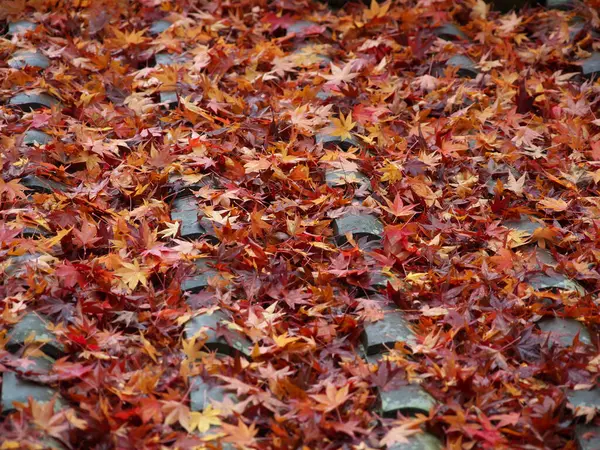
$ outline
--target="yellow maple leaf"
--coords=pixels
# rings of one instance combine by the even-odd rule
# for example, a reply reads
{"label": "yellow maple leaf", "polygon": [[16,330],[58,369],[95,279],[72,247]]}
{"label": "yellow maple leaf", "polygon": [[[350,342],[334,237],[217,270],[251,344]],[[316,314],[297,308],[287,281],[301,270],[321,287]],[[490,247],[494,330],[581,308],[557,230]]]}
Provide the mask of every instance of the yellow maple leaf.
{"label": "yellow maple leaf", "polygon": [[409,272],[405,277],[405,281],[416,284],[421,286],[425,284],[427,280],[428,273],[424,272]]}
{"label": "yellow maple leaf", "polygon": [[521,230],[510,230],[507,237],[507,243],[510,248],[515,248],[526,244],[530,242],[531,234],[530,232]]}
{"label": "yellow maple leaf", "polygon": [[204,433],[208,431],[212,426],[218,426],[222,423],[219,417],[221,411],[212,407],[212,405],[208,405],[202,412],[190,412],[190,426],[189,424],[190,431],[197,429],[200,433]]}
{"label": "yellow maple leaf", "polygon": [[332,126],[330,127],[330,131],[331,135],[335,136],[339,136],[342,140],[348,140],[352,138],[351,130],[355,127],[356,123],[352,121],[352,113],[350,112],[345,118],[343,114],[340,114],[340,118],[332,118]]}
{"label": "yellow maple leaf", "polygon": [[311,397],[319,403],[321,404],[316,407],[327,412],[331,411],[337,408],[343,404],[349,397],[349,387],[346,385],[338,389],[332,384],[328,384],[326,388],[326,394],[319,394],[311,395]]}
{"label": "yellow maple leaf", "polygon": [[448,309],[441,307],[433,307],[425,306],[421,311],[422,316],[431,317],[444,316],[449,313]]}
{"label": "yellow maple leaf", "polygon": [[418,179],[413,179],[411,182],[411,188],[415,194],[424,199],[426,204],[430,207],[434,205],[437,200],[438,195],[432,191],[430,187],[424,182]]}
{"label": "yellow maple leaf", "polygon": [[56,236],[49,238],[44,241],[44,245],[48,248],[50,248],[54,246],[59,244],[66,235],[69,234],[72,229],[72,227],[67,229],[63,229],[57,232]]}
{"label": "yellow maple leaf", "polygon": [[547,197],[538,202],[538,209],[548,209],[556,211],[564,211],[568,208],[568,203],[561,199],[556,199]]}
{"label": "yellow maple leaf", "polygon": [[167,228],[166,229],[159,232],[159,234],[163,236],[164,237],[168,237],[170,236],[175,238],[179,229],[179,222],[172,223],[166,222],[165,223],[165,224]]}
{"label": "yellow maple leaf", "polygon": [[244,167],[247,173],[258,172],[269,169],[271,166],[271,162],[266,159],[262,158],[261,159],[250,161],[245,164]]}
{"label": "yellow maple leaf", "polygon": [[485,19],[489,13],[490,7],[484,0],[477,0],[475,4],[472,9],[471,15],[473,18],[480,19]]}
{"label": "yellow maple leaf", "polygon": [[309,244],[313,247],[319,248],[323,250],[328,251],[336,252],[337,250],[337,248],[322,242],[314,241]]}
{"label": "yellow maple leaf", "polygon": [[134,93],[125,98],[124,103],[127,107],[131,109],[137,116],[142,116],[146,113],[150,112],[155,107],[153,102],[151,98],[147,96],[143,93]]}
{"label": "yellow maple leaf", "polygon": [[150,356],[152,360],[156,363],[158,362],[156,357],[158,353],[156,349],[140,332],[140,336],[145,352]]}
{"label": "yellow maple leaf", "polygon": [[142,268],[136,259],[133,263],[122,262],[122,267],[115,272],[116,275],[120,277],[125,284],[132,290],[136,288],[140,282],[144,287],[147,287],[147,282],[146,269]]}
{"label": "yellow maple leaf", "polygon": [[143,43],[149,39],[145,35],[146,30],[144,29],[140,30],[136,32],[134,31],[129,33],[125,32],[121,32],[117,27],[113,27],[113,31],[115,34],[116,40],[119,45],[123,47],[127,47],[131,45],[135,45]]}
{"label": "yellow maple leaf", "polygon": [[401,180],[403,175],[401,170],[403,169],[401,165],[395,162],[387,162],[385,166],[378,170],[383,174],[381,181],[382,182],[390,181],[392,184]]}
{"label": "yellow maple leaf", "polygon": [[297,337],[288,337],[287,332],[286,332],[281,335],[277,336],[273,335],[273,341],[274,339],[276,345],[281,348],[285,347],[288,344],[295,342],[300,339]]}
{"label": "yellow maple leaf", "polygon": [[183,352],[190,361],[195,361],[201,358],[203,347],[203,342],[199,341],[195,336],[191,338],[182,340],[182,348]]}
{"label": "yellow maple leaf", "polygon": [[202,108],[192,102],[190,96],[182,97],[184,96],[180,97],[180,103],[188,110],[194,113],[199,115],[207,113],[202,109]]}
{"label": "yellow maple leaf", "polygon": [[161,66],[161,71],[153,74],[154,78],[156,78],[161,84],[160,91],[168,91],[176,89],[177,82],[178,78],[178,70],[173,66]]}
{"label": "yellow maple leaf", "polygon": [[371,0],[370,8],[363,11],[363,15],[366,21],[372,20],[378,18],[383,18],[389,10],[391,4],[390,0],[380,5],[376,0]]}

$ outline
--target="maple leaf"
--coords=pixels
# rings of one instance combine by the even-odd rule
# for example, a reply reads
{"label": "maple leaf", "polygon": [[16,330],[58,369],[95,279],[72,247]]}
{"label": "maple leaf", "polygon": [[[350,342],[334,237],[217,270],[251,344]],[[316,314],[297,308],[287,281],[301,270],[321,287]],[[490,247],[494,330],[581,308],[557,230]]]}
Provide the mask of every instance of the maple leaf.
{"label": "maple leaf", "polygon": [[222,429],[227,435],[223,441],[235,444],[239,446],[249,446],[253,445],[255,441],[255,437],[258,431],[254,423],[248,426],[240,419],[237,426],[226,423],[222,423]]}
{"label": "maple leaf", "polygon": [[471,16],[471,17],[481,19],[486,19],[490,9],[490,5],[488,4],[483,0],[476,0],[475,4],[472,9]]}
{"label": "maple leaf", "polygon": [[402,217],[408,215],[412,215],[417,214],[412,210],[418,205],[414,204],[408,205],[404,205],[404,204],[399,194],[396,194],[395,199],[394,197],[394,202],[390,202],[387,198],[384,198],[389,207],[382,206],[384,209],[392,214],[396,217]]}
{"label": "maple leaf", "polygon": [[403,166],[396,162],[391,162],[387,161],[385,166],[379,169],[379,171],[384,174],[381,178],[381,182],[385,182],[388,181],[392,183],[398,182],[402,179],[403,175]]}
{"label": "maple leaf", "polygon": [[50,119],[53,117],[49,114],[45,113],[38,113],[33,115],[31,123],[31,128],[36,129],[45,128],[43,127],[47,126],[50,121]]}
{"label": "maple leaf", "polygon": [[297,107],[294,111],[290,112],[290,121],[299,128],[303,130],[310,130],[313,125],[313,121],[308,118],[308,111],[309,105],[305,104]]}
{"label": "maple leaf", "polygon": [[499,31],[501,31],[504,36],[508,36],[512,35],[522,22],[522,17],[517,16],[517,14],[513,11],[510,15],[506,15],[500,19]]}
{"label": "maple leaf", "polygon": [[155,363],[158,362],[158,361],[156,357],[158,353],[156,349],[152,344],[152,343],[145,338],[140,331],[140,338],[142,342],[145,351],[151,358]]}
{"label": "maple leaf", "polygon": [[179,230],[179,222],[169,223],[171,222],[164,222],[164,225],[166,225],[166,229],[159,232],[160,235],[164,237],[176,237]]}
{"label": "maple leaf", "polygon": [[390,447],[394,446],[396,444],[409,444],[410,442],[407,438],[421,432],[423,432],[416,425],[420,422],[413,420],[409,420],[405,422],[391,428],[380,442],[380,445]]}
{"label": "maple leaf", "polygon": [[426,92],[434,91],[438,86],[438,82],[437,78],[427,74],[421,76],[414,78],[416,79],[412,82],[420,89]]}
{"label": "maple leaf", "polygon": [[576,116],[585,116],[590,112],[590,108],[585,98],[581,98],[575,103],[570,96],[567,100],[568,106],[564,110]]}
{"label": "maple leaf", "polygon": [[431,189],[426,183],[421,180],[417,179],[412,179],[410,185],[415,194],[424,199],[426,203],[430,207],[437,203],[438,194],[434,193]]}
{"label": "maple leaf", "polygon": [[208,219],[221,225],[234,224],[238,218],[238,216],[234,216],[230,215],[230,211],[217,211],[211,207],[206,207],[203,211]]}
{"label": "maple leaf", "polygon": [[354,107],[352,111],[353,116],[361,123],[370,122],[377,122],[380,118],[382,116],[390,113],[389,109],[384,106],[366,106],[359,104]]}
{"label": "maple leaf", "polygon": [[264,81],[271,79],[279,78],[283,77],[287,73],[292,73],[297,71],[295,67],[296,64],[293,58],[288,56],[289,57],[278,57],[274,58],[272,62],[273,66],[272,70],[263,76]]}
{"label": "maple leaf", "polygon": [[156,424],[161,424],[163,420],[162,403],[155,398],[151,397],[140,398],[140,416],[143,422],[147,423],[151,420]]}
{"label": "maple leaf", "polygon": [[538,209],[549,209],[555,211],[565,211],[568,207],[569,204],[565,201],[561,199],[557,199],[546,197],[538,202]]}
{"label": "maple leaf", "polygon": [[188,432],[192,431],[190,420],[190,412],[189,407],[180,402],[170,400],[164,402],[162,406],[162,411],[165,415],[164,420],[164,425],[172,425],[178,423]]}
{"label": "maple leaf", "polygon": [[250,217],[251,221],[251,230],[254,237],[261,236],[264,232],[264,230],[269,230],[273,227],[263,219],[268,218],[264,214],[265,210],[256,210],[251,213]]}
{"label": "maple leaf", "polygon": [[55,236],[44,240],[43,245],[47,248],[51,248],[58,244],[71,232],[72,228],[67,228],[69,229],[63,229],[58,231]]}
{"label": "maple leaf", "polygon": [[83,430],[87,429],[88,425],[87,421],[78,417],[73,409],[68,409],[64,411],[67,421],[73,426],[78,429]]}
{"label": "maple leaf", "polygon": [[144,287],[147,287],[147,273],[146,269],[140,266],[138,261],[135,259],[133,263],[123,262],[121,263],[122,267],[114,272],[115,274],[120,277],[125,284],[130,288],[128,289],[134,290],[140,282]]}
{"label": "maple leaf", "polygon": [[81,228],[80,230],[74,228],[72,231],[76,242],[80,244],[84,249],[89,248],[93,248],[95,243],[101,239],[100,237],[97,237],[97,230],[91,221],[89,217],[84,217],[82,221]]}
{"label": "maple leaf", "polygon": [[138,45],[143,43],[147,41],[149,37],[145,36],[146,30],[133,31],[129,33],[120,31],[118,28],[113,27],[112,31],[115,35],[114,41],[116,46],[120,48],[126,48],[133,45]]}
{"label": "maple leaf", "polygon": [[271,162],[264,158],[262,158],[257,160],[248,162],[244,165],[244,169],[245,169],[247,173],[260,172],[261,172],[270,168],[271,166]]}
{"label": "maple leaf", "polygon": [[344,433],[348,435],[353,438],[356,438],[356,433],[361,434],[368,434],[369,430],[358,427],[360,421],[355,419],[351,419],[342,423],[337,422],[331,425],[331,426],[335,431]]}
{"label": "maple leaf", "polygon": [[207,405],[202,412],[190,412],[190,432],[197,430],[201,433],[205,433],[213,426],[219,426],[222,422],[219,416],[221,413],[221,411],[212,407],[212,405]]}
{"label": "maple leaf", "polygon": [[370,8],[363,11],[363,16],[366,21],[370,21],[374,19],[381,18],[385,17],[391,5],[391,1],[387,1],[381,4],[376,0],[371,0]]}
{"label": "maple leaf", "polygon": [[156,107],[154,103],[151,98],[147,96],[143,93],[132,93],[124,100],[124,104],[132,110],[137,115],[141,117],[150,112]]}
{"label": "maple leaf", "polygon": [[7,200],[12,202],[16,199],[26,199],[25,189],[27,189],[19,183],[20,179],[14,179],[7,182],[0,178],[0,197],[3,197]]}
{"label": "maple leaf", "polygon": [[87,366],[80,363],[74,363],[66,361],[62,359],[55,362],[53,366],[53,372],[58,375],[58,380],[64,380],[79,379],[88,372],[92,370],[92,366]]}
{"label": "maple leaf", "polygon": [[305,104],[298,107],[293,111],[289,113],[291,122],[301,130],[307,132],[311,132],[316,127],[326,124],[329,120],[328,114],[333,105],[327,105],[317,108],[313,108],[310,104]]}
{"label": "maple leaf", "polygon": [[530,128],[525,126],[520,126],[522,127],[518,127],[517,132],[515,136],[512,140],[517,146],[523,145],[530,148],[536,147],[534,146],[533,141],[541,138],[542,136],[540,133]]}
{"label": "maple leaf", "polygon": [[80,272],[78,268],[71,263],[67,261],[63,261],[63,263],[55,269],[55,274],[60,278],[62,283],[67,287],[72,287],[79,283],[84,286],[85,282],[85,279]]}
{"label": "maple leaf", "polygon": [[326,394],[314,394],[310,396],[319,403],[318,408],[326,412],[332,411],[340,406],[346,402],[350,396],[348,392],[349,392],[349,387],[346,385],[342,387],[338,390],[332,383],[328,383],[326,387]]}
{"label": "maple leaf", "polygon": [[271,29],[274,31],[280,28],[286,28],[293,24],[295,20],[292,15],[286,14],[281,15],[270,12],[263,17],[262,21],[271,25]]}
{"label": "maple leaf", "polygon": [[357,77],[359,74],[355,72],[352,72],[352,62],[348,62],[342,69],[330,62],[331,74],[329,75],[323,75],[321,76],[327,80],[329,85],[337,86],[343,83],[347,83]]}
{"label": "maple leaf", "polygon": [[56,398],[53,399],[47,402],[40,402],[34,401],[31,397],[29,398],[33,423],[39,428],[49,435],[58,438],[69,428],[64,412],[54,413],[55,408]]}
{"label": "maple leaf", "polygon": [[275,335],[274,334],[273,339],[277,347],[283,348],[287,346],[288,344],[296,342],[301,338],[297,337],[288,337],[287,332],[286,332],[281,335]]}
{"label": "maple leaf", "polygon": [[332,126],[328,128],[329,132],[332,136],[339,136],[343,140],[349,140],[353,137],[351,132],[357,124],[352,121],[352,114],[351,112],[346,116],[340,113],[340,118],[332,118]]}
{"label": "maple leaf", "polygon": [[511,170],[508,175],[508,182],[503,186],[507,189],[513,192],[518,195],[523,195],[523,191],[527,175],[526,171],[517,181]]}

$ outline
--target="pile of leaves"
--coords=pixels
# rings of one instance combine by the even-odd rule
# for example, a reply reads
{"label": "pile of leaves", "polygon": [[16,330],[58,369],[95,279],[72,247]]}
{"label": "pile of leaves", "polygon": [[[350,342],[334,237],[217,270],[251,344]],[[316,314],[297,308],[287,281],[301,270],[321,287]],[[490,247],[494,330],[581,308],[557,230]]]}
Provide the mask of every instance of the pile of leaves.
{"label": "pile of leaves", "polygon": [[[0,432],[7,449],[42,442],[49,436],[71,448],[201,448],[222,443],[257,449],[327,448],[368,449],[400,441],[424,425],[453,449],[546,448],[575,449],[573,420],[594,420],[593,410],[580,419],[566,405],[564,388],[588,388],[598,383],[599,270],[600,83],[580,76],[578,63],[600,47],[591,30],[600,28],[597,0],[569,12],[536,8],[500,16],[481,1],[411,0],[368,5],[350,4],[339,10],[311,1],[61,0],[11,0],[0,7],[6,21],[34,20],[38,28],[0,40],[0,61],[7,61],[16,49],[37,49],[52,61],[46,70],[0,68],[0,143],[2,163],[0,233],[2,345],[9,329],[28,311],[49,317],[66,352],[39,381],[54,387],[70,408],[57,412],[34,401],[3,417]],[[365,362],[359,346],[363,323],[381,318],[375,305],[381,298],[394,302],[412,323],[419,343],[409,349],[399,344],[379,368]],[[194,314],[219,308],[232,316],[231,328],[246,335],[254,345],[251,360],[206,351],[200,338],[184,339],[183,326]],[[394,377],[422,385],[439,403],[428,417],[385,419],[376,414],[376,389]],[[218,241],[180,239],[180,223],[170,218],[173,189],[193,185],[216,176],[221,184],[192,188],[203,214],[216,225]],[[385,226],[381,249],[353,240],[341,248],[332,241],[332,221],[348,210],[376,214]],[[536,290],[524,281],[538,262],[521,251],[524,243],[551,251],[560,272],[577,281],[583,290]],[[550,346],[535,322],[553,316],[575,318],[590,330],[594,345]],[[196,412],[189,407],[190,376],[214,377],[241,399]],[[221,277],[199,294],[182,294],[181,284],[199,258],[212,258]],[[26,112],[8,104],[16,93],[35,89],[51,94],[61,105]],[[332,187],[324,182],[329,169],[363,173],[371,183],[357,205],[355,183]],[[31,173],[66,185],[66,189],[31,194],[20,181]],[[502,224],[527,215],[545,226],[527,240]],[[457,54],[467,55],[477,64],[478,76],[464,79],[445,61]],[[0,350],[2,372],[24,366],[39,348],[16,354]],[[23,146],[21,137],[27,129],[42,129],[53,138],[47,145]],[[467,39],[441,40],[434,30],[449,22],[458,23]],[[315,142],[317,132],[359,142],[346,150]],[[40,254],[35,263],[10,274],[11,257]],[[160,51],[184,55],[180,64],[165,66],[152,63]],[[375,266],[387,275],[387,287],[368,294]],[[155,36],[148,29],[161,18],[173,24]],[[161,104],[160,93],[177,91],[176,105]],[[219,432],[211,442],[197,436],[210,428]],[[25,227],[41,229],[43,233],[23,237]],[[313,24],[290,32],[300,19]]]}

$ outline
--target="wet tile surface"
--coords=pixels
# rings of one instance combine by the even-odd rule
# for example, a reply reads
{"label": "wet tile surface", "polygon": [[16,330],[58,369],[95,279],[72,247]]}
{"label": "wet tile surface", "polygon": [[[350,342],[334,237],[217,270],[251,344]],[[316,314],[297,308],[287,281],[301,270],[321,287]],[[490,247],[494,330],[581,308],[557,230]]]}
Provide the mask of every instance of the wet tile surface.
{"label": "wet tile surface", "polygon": [[572,319],[552,318],[538,322],[538,326],[544,334],[549,336],[549,343],[551,343],[562,346],[571,346],[576,335],[579,333],[579,341],[586,345],[591,345],[591,337],[589,331],[584,325],[577,321]]}
{"label": "wet tile surface", "polygon": [[27,175],[20,180],[20,183],[32,191],[42,193],[51,193],[54,191],[67,191],[67,186],[62,183],[51,180],[33,175]]}
{"label": "wet tile surface", "polygon": [[34,313],[28,313],[10,330],[9,335],[8,348],[14,351],[23,345],[27,342],[31,342],[35,345],[41,345],[43,351],[54,358],[58,358],[64,354],[64,346],[56,340],[55,336],[48,330],[47,325],[49,322],[45,319]]}
{"label": "wet tile surface", "polygon": [[369,355],[382,352],[387,348],[393,348],[396,342],[404,342],[411,345],[415,343],[415,336],[402,312],[392,307],[387,307],[384,310],[384,318],[380,320],[366,324],[362,335],[363,343]]}
{"label": "wet tile surface", "polygon": [[350,138],[333,135],[327,132],[320,132],[315,135],[315,139],[317,144],[322,144],[324,147],[337,146],[344,150],[347,150],[352,147],[360,147],[360,142],[353,136]]}
{"label": "wet tile surface", "polygon": [[43,92],[24,92],[14,96],[10,99],[9,104],[20,108],[27,111],[43,108],[50,108],[55,105],[59,105],[60,102],[55,98]]}
{"label": "wet tile surface", "polygon": [[600,77],[600,52],[595,52],[588,58],[582,61],[582,73],[587,77],[593,77],[597,78]]}
{"label": "wet tile surface", "polygon": [[183,281],[181,287],[183,291],[191,293],[196,293],[208,287],[210,279],[215,279],[220,282],[224,281],[224,279],[219,272],[210,266],[211,261],[203,259],[195,262],[196,268],[195,273]]}
{"label": "wet tile surface", "polygon": [[27,67],[35,67],[39,68],[44,69],[48,67],[50,63],[49,59],[46,56],[39,52],[31,51],[23,51],[14,52],[12,56],[8,61],[9,67],[16,69],[21,69]]}
{"label": "wet tile surface", "polygon": [[424,432],[414,435],[407,438],[409,442],[407,443],[397,443],[387,447],[387,450],[442,450],[443,447],[439,439],[432,434]]}
{"label": "wet tile surface", "polygon": [[154,22],[153,22],[149,29],[149,33],[153,35],[157,35],[167,30],[167,29],[171,27],[172,23],[166,20],[158,20]]}
{"label": "wet tile surface", "polygon": [[591,408],[596,410],[600,413],[600,388],[596,388],[591,390],[571,390],[567,392],[567,401],[571,404],[573,408]]}
{"label": "wet tile surface", "polygon": [[191,390],[190,397],[191,402],[190,407],[192,411],[203,411],[212,401],[219,402],[223,402],[227,397],[233,401],[237,400],[235,395],[226,391],[223,387],[205,382],[201,376],[190,378],[190,386]]}
{"label": "wet tile surface", "polygon": [[200,215],[198,208],[197,201],[194,197],[186,196],[174,200],[172,205],[171,214],[171,219],[181,221],[180,234],[183,239],[195,239],[206,238],[210,240],[216,240],[216,236],[212,222]]}
{"label": "wet tile surface", "polygon": [[36,145],[34,144],[43,145],[47,144],[52,141],[52,137],[44,132],[37,130],[30,129],[24,133],[23,138],[23,144],[28,145]]}
{"label": "wet tile surface", "polygon": [[350,233],[355,240],[360,239],[364,237],[368,240],[378,240],[382,239],[384,230],[383,224],[374,216],[369,214],[352,214],[350,213],[334,220],[333,223],[334,233],[337,244],[343,244],[346,240],[345,234]]}
{"label": "wet tile surface", "polygon": [[460,77],[464,77],[473,78],[477,76],[479,72],[475,65],[474,61],[468,57],[464,55],[455,55],[446,62],[447,66],[458,67],[458,72],[457,72]]}
{"label": "wet tile surface", "polygon": [[13,35],[30,31],[35,30],[38,24],[29,21],[23,20],[12,22],[8,24],[8,34]]}
{"label": "wet tile surface", "polygon": [[426,392],[423,388],[417,385],[405,385],[407,386],[395,387],[389,389],[385,388],[379,392],[380,408],[381,414],[387,417],[396,417],[398,411],[404,415],[411,415],[417,413],[428,415],[431,409],[435,407],[436,403],[432,396]]}
{"label": "wet tile surface", "polygon": [[[38,402],[48,402],[56,397],[56,402],[53,409],[57,412],[65,406],[65,402],[57,395],[57,391],[50,387],[30,381],[12,371],[7,371],[2,374],[1,402],[3,414],[15,409],[14,402],[27,404],[29,397]],[[32,372],[44,374],[48,372],[52,365],[52,361],[40,358],[30,358],[34,364],[28,367],[27,370]]]}
{"label": "wet tile surface", "polygon": [[596,450],[600,449],[600,426],[586,425],[576,425],[575,431],[576,441],[579,447],[578,450]]}
{"label": "wet tile surface", "polygon": [[457,25],[451,23],[447,23],[439,27],[434,31],[435,35],[445,40],[451,41],[459,39],[467,40],[467,36],[463,33]]}
{"label": "wet tile surface", "polygon": [[[189,339],[201,331],[206,334],[207,339],[204,344],[206,348],[223,354],[231,354],[237,351],[247,356],[251,354],[251,342],[238,332],[227,328],[227,321],[231,321],[223,311],[216,311],[211,314],[203,314],[196,316],[187,323],[184,330],[186,338]],[[227,338],[218,335],[217,329],[226,332]]]}

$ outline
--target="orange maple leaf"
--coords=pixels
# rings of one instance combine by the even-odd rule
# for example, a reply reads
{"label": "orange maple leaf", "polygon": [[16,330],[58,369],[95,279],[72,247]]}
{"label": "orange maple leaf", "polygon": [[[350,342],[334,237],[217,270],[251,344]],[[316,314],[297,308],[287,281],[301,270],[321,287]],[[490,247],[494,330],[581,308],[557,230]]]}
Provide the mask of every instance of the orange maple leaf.
{"label": "orange maple leaf", "polygon": [[249,446],[255,443],[255,437],[258,431],[254,423],[248,426],[241,420],[239,420],[238,425],[233,425],[225,423],[222,424],[222,428],[224,432],[229,435],[224,439],[226,443],[227,442],[235,444],[241,446]]}
{"label": "orange maple leaf", "polygon": [[316,407],[326,412],[332,411],[332,410],[337,408],[347,401],[350,396],[348,392],[349,392],[349,386],[344,386],[338,390],[334,385],[328,384],[326,388],[326,394],[314,394],[310,396],[314,399],[321,404]]}

